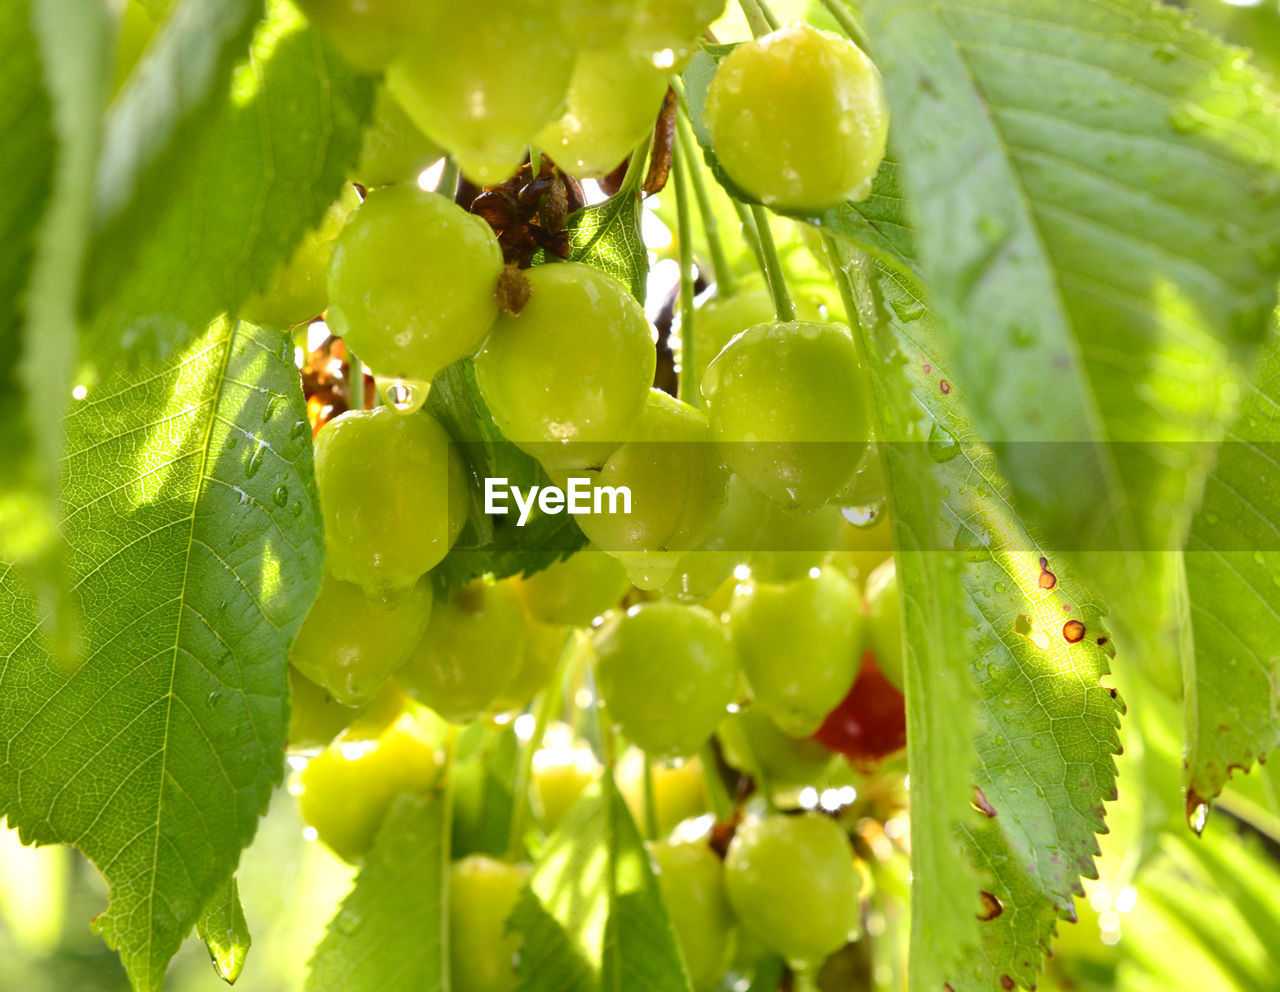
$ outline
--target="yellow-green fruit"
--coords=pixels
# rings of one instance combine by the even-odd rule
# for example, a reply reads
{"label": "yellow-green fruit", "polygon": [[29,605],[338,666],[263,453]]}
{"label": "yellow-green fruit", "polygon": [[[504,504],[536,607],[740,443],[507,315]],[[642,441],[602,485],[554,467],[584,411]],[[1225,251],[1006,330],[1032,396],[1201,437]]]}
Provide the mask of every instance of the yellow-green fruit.
{"label": "yellow-green fruit", "polygon": [[715,987],[728,967],[733,954],[736,923],[725,892],[723,863],[705,842],[687,843],[652,842],[646,845],[655,870],[661,894],[695,992],[704,992]]}
{"label": "yellow-green fruit", "polygon": [[883,562],[890,559],[894,551],[890,521],[888,512],[880,512],[868,528],[849,524],[842,530],[841,545],[828,559],[828,563],[837,568],[847,577],[860,583],[865,583],[872,572]]}
{"label": "yellow-green fruit", "polygon": [[865,591],[867,606],[867,635],[868,647],[875,657],[876,665],[892,685],[902,693],[904,684],[902,633],[899,595],[895,564],[892,558],[877,567],[868,578]]}
{"label": "yellow-green fruit", "polygon": [[864,621],[859,590],[833,568],[823,568],[819,573],[785,585],[750,583],[737,586],[730,608],[733,641],[756,703],[784,732],[797,737],[814,733],[847,693],[858,672],[865,641]]}
{"label": "yellow-green fruit", "polygon": [[885,153],[889,114],[879,74],[870,59],[852,42],[802,23],[792,23],[757,40],[741,44],[721,62],[707,94],[706,121],[719,163],[734,182],[772,208],[817,211],[866,197]]}
{"label": "yellow-green fruit", "polygon": [[346,734],[309,762],[298,777],[300,812],[305,822],[316,831],[317,837],[344,859],[355,862],[366,852],[395,797],[404,792],[416,793],[426,790],[436,781],[440,768],[438,727],[433,725],[431,714],[405,712],[378,735],[364,740]]}
{"label": "yellow-green fruit", "polygon": [[[706,368],[734,336],[750,327],[773,320],[775,315],[775,305],[767,288],[753,280],[729,296],[716,296],[707,300],[696,309],[694,322],[695,348],[694,364],[700,380]],[[798,320],[817,323],[825,319],[821,303],[816,297],[799,294],[792,286],[792,300]],[[679,323],[678,314],[672,335],[678,333]]]}
{"label": "yellow-green fruit", "polygon": [[656,67],[671,70],[681,68],[687,58],[697,46],[702,35],[714,20],[718,18],[725,8],[725,0],[643,0],[626,42],[636,55],[651,60]]}
{"label": "yellow-green fruit", "polygon": [[616,605],[630,586],[624,570],[614,557],[589,547],[520,580],[519,590],[530,616],[548,624],[567,624],[585,628],[597,617]]}
{"label": "yellow-green fruit", "polygon": [[619,559],[634,584],[643,589],[657,589],[671,579],[682,555],[695,548],[709,534],[727,499],[728,474],[711,440],[706,416],[699,410],[660,391],[650,390],[644,411],[628,442],[612,454],[592,480],[593,485],[630,490],[630,513],[580,515],[579,526],[595,546]]}
{"label": "yellow-green fruit", "polygon": [[531,776],[533,809],[539,825],[548,833],[555,830],[588,786],[600,778],[602,767],[588,744],[573,737],[571,729],[562,724],[549,729],[542,746],[533,754]]}
{"label": "yellow-green fruit", "polygon": [[359,710],[338,703],[329,692],[290,666],[288,670],[288,679],[290,690],[290,720],[287,736],[287,747],[293,753],[317,751],[326,746],[356,719]]}
{"label": "yellow-green fruit", "polygon": [[776,814],[742,823],[729,847],[725,863],[725,881],[729,902],[743,930],[795,965],[815,966],[846,943],[857,930],[860,918],[859,896],[862,885],[848,837],[832,819],[813,812],[794,816]]}
{"label": "yellow-green fruit", "polygon": [[515,958],[520,946],[519,932],[507,932],[506,924],[529,877],[530,867],[498,861],[482,855],[472,855],[451,865],[449,881],[449,933],[452,992],[511,992],[517,985]]}
{"label": "yellow-green fruit", "polygon": [[566,172],[577,177],[598,177],[612,172],[652,131],[667,88],[667,70],[656,69],[650,61],[638,59],[620,45],[612,48],[584,49],[578,53],[568,92],[565,113],[539,132],[534,141]]}
{"label": "yellow-green fruit", "polygon": [[391,602],[411,589],[419,578],[443,559],[465,522],[468,495],[466,474],[461,458],[443,427],[426,412],[403,415],[385,407],[369,411],[350,411],[329,422],[318,434],[315,445],[315,467],[327,543],[326,569],[336,578],[359,585],[370,598]]}
{"label": "yellow-green fruit", "polygon": [[388,609],[372,603],[359,587],[324,575],[319,592],[296,636],[290,655],[291,664],[310,679],[325,688],[344,706],[357,707],[370,701],[405,660],[425,628],[431,612],[432,592],[429,581],[420,580],[408,594]]}
{"label": "yellow-green fruit", "polygon": [[630,436],[638,423],[653,379],[656,356],[648,322],[639,303],[617,279],[582,263],[558,263],[534,267],[526,272],[531,296],[518,315],[500,314],[475,364],[478,387],[503,436],[539,460],[549,470],[597,467]]}
{"label": "yellow-green fruit", "polygon": [[381,69],[392,59],[413,27],[418,4],[405,0],[299,0],[299,5],[311,21],[350,63],[361,69],[371,71]]}
{"label": "yellow-green fruit", "polygon": [[479,349],[499,310],[494,290],[503,267],[501,251],[490,225],[443,197],[408,184],[372,190],[334,244],[328,275],[330,325],[380,377],[409,379],[429,383],[438,371]]}
{"label": "yellow-green fruit", "polygon": [[837,324],[777,321],[753,326],[734,337],[707,368],[700,388],[708,403],[711,430],[727,464],[750,484],[787,508],[811,510],[840,494],[854,476],[871,434],[865,379],[849,329]]}
{"label": "yellow-green fruit", "polygon": [[566,37],[576,49],[617,46],[619,38],[624,37],[630,28],[639,10],[641,0],[561,0],[560,23]]}
{"label": "yellow-green fruit", "polygon": [[387,83],[408,114],[423,131],[451,152],[463,173],[477,185],[499,184],[514,175],[534,134],[561,113],[573,66],[573,50],[561,31],[557,0],[478,0],[472,3],[438,2],[423,4],[423,24],[406,43],[402,56],[387,69]]}
{"label": "yellow-green fruit", "polygon": [[396,678],[407,693],[452,722],[467,722],[482,713],[491,711],[505,688],[520,671],[526,639],[525,610],[512,583],[477,580],[435,604],[429,625]]}
{"label": "yellow-green fruit", "polygon": [[725,760],[731,766],[745,773],[762,775],[771,788],[795,788],[814,784],[820,780],[825,770],[831,763],[831,752],[810,737],[795,738],[784,733],[768,716],[755,706],[749,706],[723,720],[717,731]]}
{"label": "yellow-green fruit", "polygon": [[496,712],[523,710],[539,692],[547,686],[574,632],[569,626],[546,624],[530,619],[527,623],[523,649],[518,670],[489,707]]}
{"label": "yellow-green fruit", "polygon": [[[709,807],[706,791],[704,768],[700,757],[695,756],[686,760],[668,762],[656,761],[651,763],[657,836],[666,837],[683,821],[706,814]],[[644,754],[637,748],[628,748],[614,770],[616,783],[635,821],[643,828],[645,821],[644,798]]]}
{"label": "yellow-green fruit", "polygon": [[359,203],[355,189],[347,184],[338,198],[329,208],[317,228],[304,234],[290,258],[277,269],[267,287],[242,305],[239,312],[241,318],[266,327],[285,329],[313,318],[325,310],[329,300],[327,273],[334,242],[341,233],[348,217]]}
{"label": "yellow-green fruit", "polygon": [[425,168],[443,156],[443,150],[417,127],[385,86],[380,86],[375,97],[373,117],[365,129],[359,159],[351,174],[352,180],[366,187],[415,182]]}

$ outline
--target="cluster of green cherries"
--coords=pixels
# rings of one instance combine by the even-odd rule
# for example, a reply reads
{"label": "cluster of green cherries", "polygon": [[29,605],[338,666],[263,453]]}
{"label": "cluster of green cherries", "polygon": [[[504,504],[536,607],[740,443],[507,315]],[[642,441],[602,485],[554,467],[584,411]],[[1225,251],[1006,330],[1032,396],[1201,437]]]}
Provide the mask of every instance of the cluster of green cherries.
{"label": "cluster of green cherries", "polygon": [[[383,405],[338,416],[316,435],[315,465],[327,546],[323,583],[291,651],[291,749],[310,758],[293,783],[304,819],[320,840],[352,863],[365,857],[396,795],[431,791],[446,772],[449,728],[484,720],[504,723],[552,698],[598,706],[609,736],[626,744],[609,769],[571,727],[537,719],[526,800],[538,829],[550,835],[587,788],[611,773],[638,819],[647,821],[651,857],[694,989],[713,989],[746,944],[765,948],[807,975],[857,934],[866,884],[844,828],[818,811],[765,809],[742,818],[723,857],[687,824],[706,816],[712,782],[732,768],[769,796],[819,782],[833,761],[878,762],[905,742],[898,587],[883,514],[871,529],[852,525],[843,508],[884,502],[858,350],[849,329],[802,305],[802,320],[775,320],[774,295],[759,287],[702,303],[679,399],[655,388],[655,336],[639,303],[613,275],[574,261],[530,267],[517,305],[498,289],[509,277],[494,230],[446,196],[419,188],[417,173],[444,153],[479,187],[510,179],[532,146],[573,177],[603,176],[646,143],[667,86],[724,5],[713,0],[494,0],[472,4],[386,0],[308,0],[300,5],[353,63],[385,74],[351,188],[241,315],[268,326],[292,327],[323,311],[330,329],[388,385]],[[719,162],[739,190],[776,209],[815,211],[867,194],[884,152],[887,117],[876,69],[852,42],[796,23],[739,46],[723,59],[707,93],[706,120]],[[422,407],[435,375],[462,359],[472,359],[479,393],[500,432],[563,487],[571,476],[631,491],[631,512],[578,516],[587,547],[533,574],[480,579],[441,595],[432,573],[457,541],[478,487],[447,428]],[[515,986],[516,939],[504,924],[530,873],[529,866],[474,854],[453,863],[448,891],[454,986],[462,992],[506,992]]]}

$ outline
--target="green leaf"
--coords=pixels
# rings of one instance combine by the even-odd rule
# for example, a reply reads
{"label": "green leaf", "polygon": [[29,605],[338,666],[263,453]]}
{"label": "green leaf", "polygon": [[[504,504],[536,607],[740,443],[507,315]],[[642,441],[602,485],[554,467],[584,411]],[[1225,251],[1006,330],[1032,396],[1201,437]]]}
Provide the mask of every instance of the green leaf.
{"label": "green leaf", "polygon": [[251,937],[239,897],[236,878],[233,874],[218,891],[202,913],[197,923],[197,935],[207,946],[216,973],[229,984],[234,984],[242,972],[251,941]]}
{"label": "green leaf", "polygon": [[522,936],[518,992],[665,992],[689,992],[689,981],[643,844],[622,797],[608,775],[599,786],[593,786],[571,810],[558,830],[547,842],[508,925]]}
{"label": "green leaf", "polygon": [[[643,303],[646,297],[649,266],[648,253],[641,234],[642,207],[639,193],[626,183],[617,193],[602,202],[585,207],[570,215],[564,228],[570,247],[569,261],[585,263],[605,271],[627,285],[636,299]],[[539,253],[537,259],[545,259],[545,253]]]}
{"label": "green leaf", "polygon": [[305,989],[309,992],[447,992],[450,988],[446,939],[447,921],[445,903],[450,855],[446,804],[438,798],[403,795],[394,804],[358,876],[311,961]]}
{"label": "green leaf", "polygon": [[[86,289],[86,350],[102,366],[121,352],[163,356],[184,345],[219,313],[232,313],[254,292],[263,288],[305,232],[316,226],[341,189],[346,169],[358,157],[362,125],[371,112],[373,82],[354,72],[317,37],[294,6],[275,1],[253,36],[249,57],[215,79],[222,87],[191,128],[176,127],[164,138],[181,146],[156,157],[163,174],[149,182],[146,162],[135,163],[122,152],[108,164],[127,175],[128,198],[100,219]],[[109,148],[149,147],[156,142],[143,119],[122,111],[113,117]],[[148,87],[167,85],[167,78],[145,62],[129,95],[146,107],[159,98]],[[162,38],[183,52],[178,26]]]}
{"label": "green leaf", "polygon": [[[912,403],[877,401],[879,411],[917,411],[907,428],[889,422],[882,434],[895,513],[908,643],[928,644],[929,655],[908,658],[907,686],[913,814],[913,873],[917,884],[935,888],[913,894],[913,989],[935,989],[946,980],[959,992],[1000,988],[1006,979],[1031,986],[1058,918],[1074,919],[1073,896],[1082,893],[1080,877],[1096,877],[1097,832],[1104,830],[1103,803],[1114,798],[1120,703],[1112,691],[1100,685],[1112,648],[1099,603],[1068,563],[1048,559],[1038,538],[1011,512],[1010,494],[990,449],[978,441],[963,396],[950,386],[951,359],[939,323],[926,308],[919,287],[890,268],[875,269],[846,247],[843,259],[852,262],[862,324],[893,330],[870,358],[876,381],[905,376]],[[988,817],[955,814],[956,775],[972,774]],[[973,871],[948,867],[941,820],[948,817],[962,837]],[[962,938],[958,906],[982,915],[977,954],[954,942]],[[976,741],[968,737],[959,699],[976,694]],[[958,657],[968,669],[969,691],[944,680]],[[945,571],[958,566],[964,601],[957,602]],[[977,906],[974,873],[985,891],[998,902]],[[972,771],[962,761],[976,746]],[[941,495],[940,504],[927,501],[930,488]],[[920,793],[919,781],[941,795]]]}
{"label": "green leaf", "polygon": [[1168,564],[1160,554],[1184,541],[1216,441],[1228,420],[1239,367],[1262,340],[1280,266],[1280,139],[1274,98],[1241,54],[1188,26],[1185,14],[1146,0],[872,0],[863,6],[894,114],[894,143],[903,168],[923,276],[955,358],[954,374],[966,391],[977,435],[994,448],[1014,500],[1051,547],[1073,552],[1141,551],[1125,568],[1089,563],[1095,582],[1135,638],[1151,637],[1162,620]]}
{"label": "green leaf", "polygon": [[63,467],[63,516],[73,588],[83,614],[84,662],[69,668],[49,656],[30,589],[8,565],[0,568],[0,810],[29,842],[75,844],[101,869],[111,890],[110,905],[95,925],[121,957],[138,992],[158,990],[168,961],[234,868],[282,772],[288,701],[285,659],[294,634],[318,587],[322,548],[306,412],[288,336],[219,320],[188,350],[166,363],[110,376],[74,406],[67,419],[67,452]]}
{"label": "green leaf", "polygon": [[1276,712],[1280,658],[1280,512],[1280,469],[1276,441],[1280,439],[1280,331],[1274,330],[1242,400],[1240,413],[1223,446],[1206,485],[1203,505],[1194,520],[1184,560],[1194,643],[1184,675],[1187,744],[1184,769],[1188,811],[1216,797],[1234,769],[1246,770],[1280,743],[1280,713]]}
{"label": "green leaf", "polygon": [[552,483],[538,462],[501,435],[478,390],[472,359],[464,359],[436,375],[425,406],[444,425],[459,446],[472,476],[470,531],[475,540],[468,542],[465,530],[458,543],[432,573],[438,593],[448,593],[487,573],[498,579],[517,574],[535,572],[576,551],[588,542],[569,514],[548,515],[535,510],[524,527],[517,527],[517,518],[509,514],[492,520],[483,514],[483,479],[502,478],[523,489]]}

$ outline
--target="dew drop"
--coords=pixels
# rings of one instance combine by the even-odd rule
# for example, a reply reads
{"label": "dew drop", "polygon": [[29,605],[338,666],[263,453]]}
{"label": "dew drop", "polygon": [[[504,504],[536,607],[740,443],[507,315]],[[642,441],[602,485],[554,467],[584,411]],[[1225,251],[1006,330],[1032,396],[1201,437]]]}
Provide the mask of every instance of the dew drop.
{"label": "dew drop", "polygon": [[845,520],[854,526],[863,529],[870,529],[877,524],[883,511],[883,501],[878,503],[847,507],[841,508],[841,514]]}
{"label": "dew drop", "polygon": [[236,448],[239,442],[239,437],[234,433],[229,435],[226,444],[227,450],[232,450]]}
{"label": "dew drop", "polygon": [[291,511],[295,517],[301,515],[302,510],[303,506],[301,501],[297,501],[291,505]]}
{"label": "dew drop", "polygon": [[920,319],[924,316],[926,310],[923,304],[901,300],[892,300],[889,305],[902,323],[910,323]]}
{"label": "dew drop", "polygon": [[936,463],[945,463],[955,458],[960,452],[959,446],[954,436],[935,421],[931,427],[926,442],[926,451],[932,461]]}
{"label": "dew drop", "polygon": [[295,422],[290,431],[290,436],[293,440],[301,437],[309,430],[309,423],[305,420],[299,420]]}
{"label": "dew drop", "polygon": [[288,489],[283,485],[278,485],[274,492],[273,498],[276,505],[282,507],[286,505],[288,498]]}
{"label": "dew drop", "polygon": [[211,708],[215,707],[221,704],[223,698],[222,693],[218,690],[214,690],[209,693],[206,702],[207,706]]}
{"label": "dew drop", "polygon": [[246,478],[252,478],[259,470],[264,459],[266,448],[266,444],[260,441],[246,465],[245,470]]}
{"label": "dew drop", "polygon": [[265,404],[262,416],[262,422],[267,423],[271,418],[276,410],[283,401],[284,397],[278,394],[273,394]]}
{"label": "dew drop", "polygon": [[1197,799],[1193,795],[1188,798],[1187,819],[1188,825],[1199,837],[1205,828],[1209,811],[1208,804]]}
{"label": "dew drop", "polygon": [[430,384],[420,380],[398,379],[379,380],[377,384],[386,404],[398,413],[407,415],[417,412],[425,403]]}

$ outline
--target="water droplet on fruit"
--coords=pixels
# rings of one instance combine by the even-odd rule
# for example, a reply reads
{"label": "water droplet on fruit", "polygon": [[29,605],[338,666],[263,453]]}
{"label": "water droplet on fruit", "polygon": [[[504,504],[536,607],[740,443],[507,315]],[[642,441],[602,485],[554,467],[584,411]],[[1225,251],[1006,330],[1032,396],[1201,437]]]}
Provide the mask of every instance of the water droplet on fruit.
{"label": "water droplet on fruit", "polygon": [[263,461],[266,448],[266,443],[259,441],[258,445],[246,464],[245,471],[246,478],[252,478],[259,470]]}
{"label": "water droplet on fruit", "polygon": [[876,525],[883,511],[883,501],[878,503],[847,507],[841,508],[841,513],[845,520],[854,526],[863,529],[870,529]]}
{"label": "water droplet on fruit", "polygon": [[932,461],[939,463],[949,462],[960,453],[960,448],[954,436],[939,424],[935,422],[931,427],[926,442],[926,451]]}
{"label": "water droplet on fruit", "polygon": [[378,380],[377,386],[386,404],[398,413],[407,415],[417,412],[425,403],[430,384],[419,380],[397,378],[389,380]]}
{"label": "water droplet on fruit", "polygon": [[280,485],[274,490],[273,498],[276,505],[282,507],[286,505],[288,498],[288,489],[284,485]]}

